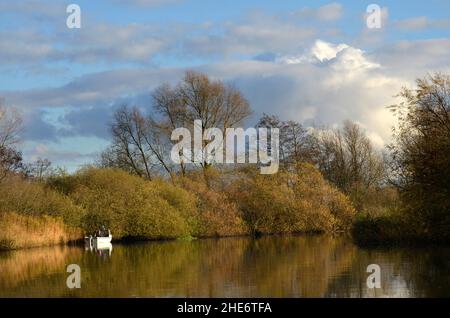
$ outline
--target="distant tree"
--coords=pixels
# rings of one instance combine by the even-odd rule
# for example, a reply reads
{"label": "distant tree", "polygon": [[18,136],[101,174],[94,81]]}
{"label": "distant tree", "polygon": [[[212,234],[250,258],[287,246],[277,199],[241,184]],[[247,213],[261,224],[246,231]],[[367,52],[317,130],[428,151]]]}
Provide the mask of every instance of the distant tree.
{"label": "distant tree", "polygon": [[440,239],[450,239],[450,86],[450,75],[436,74],[423,79],[417,79],[417,89],[403,89],[400,95],[403,99],[402,103],[392,106],[391,109],[399,120],[399,124],[394,131],[394,142],[390,146],[392,161],[391,168],[393,172],[392,182],[400,188],[404,201],[424,224],[427,232]]}
{"label": "distant tree", "polygon": [[20,140],[20,134],[22,130],[22,126],[23,122],[21,116],[15,108],[3,106],[0,99],[0,147],[14,147]]}
{"label": "distant tree", "polygon": [[385,181],[385,169],[384,160],[381,152],[376,150],[362,128],[351,121],[345,121],[342,128],[337,130],[315,129],[310,132],[297,122],[291,120],[283,121],[276,116],[264,114],[257,123],[257,127],[280,128],[280,163],[285,169],[292,170],[300,164],[307,162],[317,166],[326,179],[351,196],[357,207],[361,208],[361,202],[367,189],[380,186]]}
{"label": "distant tree", "polygon": [[[183,101],[179,89],[173,88],[167,84],[163,84],[154,90],[152,95],[153,101],[153,108],[160,117],[160,119],[157,123],[157,125],[162,134],[166,136],[167,140],[170,140],[171,132],[177,128],[182,127],[190,127],[193,123],[188,121],[189,119],[185,115],[187,111],[186,109],[186,105]],[[183,176],[186,174],[186,158],[183,158],[180,153],[181,159],[180,164],[180,170]],[[165,150],[169,152],[170,148]]]}
{"label": "distant tree", "polygon": [[0,181],[6,178],[9,174],[16,173],[22,173],[24,170],[24,166],[23,162],[22,153],[18,151],[13,148],[3,147],[5,146],[0,146]]}
{"label": "distant tree", "polygon": [[316,163],[317,150],[315,138],[299,123],[291,120],[287,121],[281,121],[277,116],[269,115],[264,113],[257,123],[256,127],[274,128],[278,128],[280,132],[280,138],[279,142],[280,148],[280,162],[284,167],[295,166],[301,163],[307,162],[312,163]]}
{"label": "distant tree", "polygon": [[350,121],[345,121],[342,129],[334,130],[322,130],[317,133],[319,152],[317,163],[320,170],[326,178],[346,193],[350,194],[357,207],[361,207],[363,198],[363,194],[368,188],[381,186],[385,178],[385,166],[383,157],[381,152],[375,150],[370,140],[360,126]]}
{"label": "distant tree", "polygon": [[[234,127],[242,122],[251,112],[248,103],[238,90],[217,80],[213,80],[204,74],[188,71],[178,85],[174,87],[164,83],[152,93],[154,112],[152,116],[143,114],[140,109],[124,106],[115,112],[111,130],[113,138],[112,145],[100,155],[99,165],[103,167],[115,167],[123,169],[149,179],[159,171],[164,171],[172,177],[177,171],[170,157],[171,149],[175,142],[170,139],[173,130],[181,127],[193,130],[194,120],[200,120],[203,132],[209,128],[220,128],[224,133],[227,128]],[[202,157],[201,166],[205,171],[212,163]],[[180,171],[184,175],[186,171],[186,160],[181,160]],[[205,141],[202,144],[202,151],[210,143]]]}
{"label": "distant tree", "polygon": [[29,165],[29,173],[36,179],[40,181],[42,181],[47,177],[51,175],[53,171],[52,170],[51,166],[52,164],[48,159],[44,158],[38,158],[37,160]]}
{"label": "distant tree", "polygon": [[20,172],[23,168],[23,164],[22,153],[14,148],[20,140],[20,133],[22,129],[22,119],[18,112],[13,108],[4,106],[0,103],[0,181],[2,181],[8,174]]}
{"label": "distant tree", "polygon": [[[193,130],[194,120],[200,120],[202,132],[212,127],[221,129],[223,133],[229,128],[235,127],[240,124],[252,113],[249,104],[239,90],[218,80],[213,80],[204,74],[192,71],[188,71],[181,82],[175,88],[165,84],[156,89],[153,95],[154,105],[155,110],[163,117],[159,123],[160,127],[164,128],[169,135],[173,129],[181,127],[187,128]],[[201,166],[206,170],[212,163],[205,158],[201,158]],[[208,141],[203,141],[202,146],[202,153],[209,143]],[[185,170],[183,162],[181,166],[182,173]]]}
{"label": "distant tree", "polygon": [[114,120],[111,126],[111,130],[113,137],[112,145],[100,155],[100,166],[107,167],[117,167],[133,173],[148,179],[152,179],[153,175],[160,166],[168,173],[172,174],[172,168],[165,153],[164,137],[162,132],[158,126],[150,116],[144,116],[137,107],[131,108],[124,106],[115,112],[114,116]]}

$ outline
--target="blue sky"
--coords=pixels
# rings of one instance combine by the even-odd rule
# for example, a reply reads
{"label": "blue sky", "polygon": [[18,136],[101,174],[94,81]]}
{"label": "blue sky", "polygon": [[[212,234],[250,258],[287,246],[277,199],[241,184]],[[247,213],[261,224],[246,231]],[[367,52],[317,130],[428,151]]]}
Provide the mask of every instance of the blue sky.
{"label": "blue sky", "polygon": [[[275,113],[281,117],[295,119],[306,125],[319,124],[334,126],[348,118],[358,122],[365,128],[375,143],[381,146],[389,140],[389,127],[394,122],[384,107],[396,101],[394,96],[402,86],[412,86],[415,79],[433,71],[450,72],[450,2],[442,0],[416,1],[280,1],[246,0],[238,1],[177,0],[46,1],[42,0],[14,1],[0,0],[0,95],[7,107],[15,107],[24,115],[26,125],[21,146],[27,160],[44,157],[72,171],[93,160],[109,143],[108,122],[115,107],[122,104],[134,104],[151,110],[150,92],[162,82],[175,83],[186,69],[195,69],[232,83],[241,89],[250,102],[255,114],[249,121],[249,125],[263,112]],[[368,30],[365,19],[366,8],[372,2],[382,7],[382,29]],[[81,7],[82,29],[67,29],[66,24],[66,6],[73,2]]]}

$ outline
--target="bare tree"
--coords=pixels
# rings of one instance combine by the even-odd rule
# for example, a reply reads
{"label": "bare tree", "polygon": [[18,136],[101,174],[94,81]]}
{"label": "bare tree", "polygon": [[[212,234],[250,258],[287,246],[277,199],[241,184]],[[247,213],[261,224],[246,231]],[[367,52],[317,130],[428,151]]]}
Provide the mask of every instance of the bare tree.
{"label": "bare tree", "polygon": [[151,179],[151,174],[150,170],[151,160],[145,149],[145,140],[144,136],[146,128],[146,123],[144,119],[137,108],[129,109],[127,107],[123,107],[114,113],[114,122],[111,128],[116,145],[122,147],[122,149],[128,158],[130,164],[138,175]]}
{"label": "bare tree", "polygon": [[114,121],[111,127],[113,138],[113,142],[110,148],[101,154],[100,166],[105,166],[122,168],[150,180],[156,172],[158,166],[162,167],[168,174],[172,176],[172,168],[165,154],[166,147],[163,141],[165,137],[163,133],[156,122],[149,116],[145,117],[137,107],[131,108],[124,106],[115,112],[114,117]]}
{"label": "bare tree", "polygon": [[[170,140],[171,132],[177,128],[182,127],[189,127],[193,124],[189,122],[186,115],[187,111],[187,106],[183,101],[180,93],[178,89],[170,87],[168,84],[163,84],[154,91],[152,95],[153,99],[153,107],[161,118],[158,122],[155,122],[155,126],[159,128],[160,135],[160,139],[166,139],[165,145],[170,145],[171,141]],[[180,170],[183,176],[186,172],[186,164],[187,158],[184,158],[180,152]],[[171,150],[166,149],[167,152]]]}
{"label": "bare tree", "polygon": [[40,181],[44,180],[46,177],[50,176],[52,172],[51,165],[52,164],[48,159],[44,158],[38,158],[37,160],[30,165],[30,172],[33,177]]}
{"label": "bare tree", "polygon": [[23,162],[22,153],[18,151],[13,148],[5,147],[0,147],[0,181],[6,178],[9,174],[23,172],[24,167]]}
{"label": "bare tree", "polygon": [[186,73],[184,80],[179,87],[179,91],[186,111],[185,116],[192,122],[195,120],[202,120],[202,130],[214,127],[221,128],[224,132],[226,128],[233,127],[243,122],[251,113],[250,107],[247,101],[238,90],[231,86],[225,84],[221,81],[215,81],[210,79],[207,75],[190,71]]}
{"label": "bare tree", "polygon": [[12,147],[17,144],[20,140],[20,134],[22,130],[22,119],[20,115],[16,109],[11,107],[7,108],[8,107],[2,105],[0,99],[0,147]]}
{"label": "bare tree", "polygon": [[0,181],[4,179],[8,174],[20,171],[23,167],[22,154],[14,148],[20,140],[20,133],[22,129],[22,119],[16,109],[7,107],[0,104]]}
{"label": "bare tree", "polygon": [[[207,75],[191,71],[188,71],[181,82],[177,86],[173,88],[166,84],[159,87],[153,94],[154,103],[154,107],[157,112],[162,115],[162,120],[159,127],[165,128],[169,134],[173,129],[181,127],[193,129],[194,120],[200,120],[202,131],[212,128],[220,128],[225,134],[226,128],[235,127],[243,122],[251,113],[250,106],[239,90],[218,80],[212,80]],[[211,163],[206,158],[203,158],[201,166],[206,170]],[[209,141],[203,141],[202,146],[202,150],[208,145]],[[181,164],[181,171],[185,170],[183,162]]]}
{"label": "bare tree", "polygon": [[350,121],[345,121],[342,129],[338,130],[322,130],[317,133],[317,137],[319,148],[318,164],[319,168],[325,177],[345,192],[352,195],[356,202],[358,201],[359,195],[362,190],[372,187],[380,186],[384,180],[385,176],[385,170],[384,159],[380,152],[375,150],[370,140],[360,126]]}
{"label": "bare tree", "polygon": [[[174,87],[164,83],[153,92],[153,108],[156,112],[152,116],[146,115],[138,108],[123,107],[116,111],[111,129],[113,140],[111,147],[102,153],[99,165],[104,166],[113,166],[121,168],[146,178],[151,179],[158,169],[166,172],[172,177],[177,170],[170,158],[171,149],[174,143],[171,139],[171,134],[174,129],[183,127],[193,131],[194,127],[194,121],[200,120],[202,131],[212,128],[220,128],[225,135],[226,128],[234,127],[241,123],[251,112],[249,104],[238,90],[218,80],[213,80],[204,74],[188,71],[181,82]],[[202,157],[201,165],[205,172],[212,163]],[[180,170],[183,175],[186,171],[186,160],[180,162]],[[201,154],[210,141],[203,141]]]}
{"label": "bare tree", "polygon": [[256,126],[258,127],[273,128],[278,128],[280,132],[280,139],[279,143],[280,149],[280,163],[286,167],[293,167],[302,162],[316,163],[317,150],[315,138],[299,123],[292,120],[286,121],[281,121],[278,117],[273,115],[263,114]]}

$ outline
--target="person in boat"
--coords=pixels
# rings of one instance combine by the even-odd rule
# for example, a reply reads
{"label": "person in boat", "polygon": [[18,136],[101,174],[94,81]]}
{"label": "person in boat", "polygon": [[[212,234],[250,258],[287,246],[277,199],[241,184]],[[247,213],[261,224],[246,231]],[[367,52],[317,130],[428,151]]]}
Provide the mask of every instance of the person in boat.
{"label": "person in boat", "polygon": [[102,225],[98,231],[97,236],[100,237],[108,237],[109,235],[109,230],[107,229],[105,225]]}

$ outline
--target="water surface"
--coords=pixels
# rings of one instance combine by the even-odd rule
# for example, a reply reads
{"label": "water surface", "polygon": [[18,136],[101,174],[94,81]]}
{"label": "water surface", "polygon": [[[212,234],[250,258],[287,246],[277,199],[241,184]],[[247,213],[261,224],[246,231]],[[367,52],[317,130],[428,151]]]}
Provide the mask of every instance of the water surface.
{"label": "water surface", "polygon": [[[212,239],[191,241],[151,242],[130,245],[114,244],[112,251],[92,251],[79,247],[58,246],[0,253],[0,297],[450,297],[450,248],[439,247],[429,248],[362,249],[357,247],[348,239],[323,236],[288,236],[286,237],[238,238]],[[66,288],[67,275],[66,268],[68,264],[78,264],[81,269],[81,289],[72,290]],[[381,268],[382,289],[368,289],[366,283],[368,274],[366,270],[369,264],[378,264]]]}

